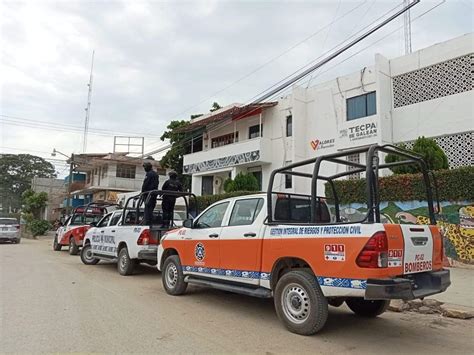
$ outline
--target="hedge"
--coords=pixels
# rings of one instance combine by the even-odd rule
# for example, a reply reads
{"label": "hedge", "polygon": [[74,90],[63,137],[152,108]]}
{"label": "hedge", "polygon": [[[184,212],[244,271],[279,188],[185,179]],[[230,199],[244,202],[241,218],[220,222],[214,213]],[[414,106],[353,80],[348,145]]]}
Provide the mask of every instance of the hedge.
{"label": "hedge", "polygon": [[[212,204],[218,201],[229,198],[234,197],[245,195],[255,194],[259,192],[251,191],[234,191],[236,192],[232,192],[226,193],[213,195],[197,196],[196,198],[198,206],[198,211],[201,212],[206,208]],[[191,210],[194,210],[194,199],[191,199],[190,206]]]}
{"label": "hedge", "polygon": [[[464,167],[451,170],[439,170],[434,172],[438,188],[439,201],[457,201],[466,200],[470,201],[474,200],[474,166]],[[426,200],[426,192],[422,176],[421,174],[405,174],[401,175],[394,175],[380,178],[379,183],[380,201],[410,201],[417,200],[421,201]],[[354,202],[367,203],[367,197],[365,179],[358,179],[356,180],[344,180],[334,181],[335,186],[340,202],[345,204]],[[333,197],[332,189],[328,183],[326,183],[325,189],[327,198]]]}

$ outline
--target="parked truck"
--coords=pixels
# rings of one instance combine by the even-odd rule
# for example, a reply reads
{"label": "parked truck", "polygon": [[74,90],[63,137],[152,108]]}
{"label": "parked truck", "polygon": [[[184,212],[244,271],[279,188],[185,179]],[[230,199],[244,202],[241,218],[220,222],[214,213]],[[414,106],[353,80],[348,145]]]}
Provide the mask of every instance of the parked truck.
{"label": "parked truck", "polygon": [[[445,291],[450,284],[450,271],[443,269],[443,241],[436,224],[433,202],[433,180],[422,157],[390,145],[374,145],[366,147],[322,156],[286,166],[272,172],[267,193],[232,198],[216,202],[195,218],[184,221],[183,228],[171,231],[164,235],[158,248],[157,266],[162,272],[163,287],[169,295],[183,295],[189,283],[252,296],[268,298],[273,297],[276,313],[289,331],[308,336],[322,329],[328,317],[328,305],[339,306],[345,302],[354,313],[361,316],[374,317],[383,313],[392,299],[413,300]],[[380,214],[379,172],[391,166],[414,164],[419,167],[426,190],[430,223],[426,225],[401,225],[384,223]],[[364,173],[367,195],[367,213],[359,220],[351,221],[341,215],[340,197],[334,182],[355,173]],[[311,180],[311,190],[308,194],[284,193],[272,190],[276,177],[288,175]],[[333,199],[318,197],[318,185],[320,181],[327,183],[332,191]],[[324,175],[320,171],[323,164],[334,164],[344,169],[333,169],[339,173]],[[393,154],[401,159],[397,163],[380,163],[381,154]],[[367,163],[356,163],[347,159],[350,154],[365,154]]]}
{"label": "parked truck", "polygon": [[[105,215],[97,224],[88,231],[83,241],[83,247],[81,251],[81,261],[87,265],[95,265],[101,260],[117,262],[117,268],[119,273],[124,276],[133,274],[137,264],[144,263],[156,265],[158,244],[163,234],[182,225],[182,216],[176,213],[169,227],[164,227],[161,208],[156,208],[153,213],[153,219],[150,224],[145,224],[144,217],[144,207],[150,199],[157,199],[157,206],[161,206],[161,199],[164,194],[173,195],[180,199],[185,207],[185,214],[184,219],[192,216],[188,198],[196,198],[192,193],[155,190],[133,196],[129,196],[125,203],[124,208]],[[196,201],[193,206],[197,206]]]}
{"label": "parked truck", "polygon": [[60,251],[63,246],[68,246],[69,255],[77,255],[83,243],[84,236],[89,228],[94,225],[109,211],[118,208],[116,204],[101,202],[93,202],[86,205],[79,206],[75,208],[72,215],[57,229],[53,243],[53,251]]}

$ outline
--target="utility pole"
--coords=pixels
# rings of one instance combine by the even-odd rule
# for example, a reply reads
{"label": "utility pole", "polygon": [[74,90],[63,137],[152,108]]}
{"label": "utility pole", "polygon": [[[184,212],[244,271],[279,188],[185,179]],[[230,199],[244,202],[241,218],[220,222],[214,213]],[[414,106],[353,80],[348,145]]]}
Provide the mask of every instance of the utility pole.
{"label": "utility pole", "polygon": [[71,205],[71,190],[73,174],[74,166],[74,153],[72,153],[71,156],[71,158],[69,170],[69,175],[67,189],[67,196],[66,209],[66,213],[69,217],[70,210],[72,206]]}
{"label": "utility pole", "polygon": [[[404,14],[404,32],[405,50],[405,54],[409,54],[412,52],[411,33],[411,23],[410,10],[408,9]],[[404,0],[404,7],[408,6],[410,1],[408,0]]]}
{"label": "utility pole", "polygon": [[90,74],[90,79],[88,85],[88,90],[87,107],[85,108],[86,114],[85,119],[85,123],[83,137],[83,153],[85,153],[87,148],[87,139],[89,123],[90,115],[91,98],[92,94],[93,71],[94,60],[95,50],[93,50],[92,57],[91,69]]}

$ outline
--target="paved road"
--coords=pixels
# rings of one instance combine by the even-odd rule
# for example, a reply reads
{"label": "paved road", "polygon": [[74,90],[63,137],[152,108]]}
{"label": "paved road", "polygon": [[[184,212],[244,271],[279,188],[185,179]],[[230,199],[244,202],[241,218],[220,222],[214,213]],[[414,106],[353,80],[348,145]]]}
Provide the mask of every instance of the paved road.
{"label": "paved road", "polygon": [[117,273],[115,265],[102,263],[95,266],[84,266],[78,257],[69,256],[66,251],[52,252],[50,240],[23,240],[21,245],[0,244],[0,352],[170,352],[187,353],[191,352],[332,353],[386,353],[409,354],[434,353],[467,354],[473,349],[473,322],[443,318],[437,315],[401,314],[387,312],[378,319],[367,320],[356,317],[345,307],[330,309],[330,316],[325,329],[317,335],[309,337],[295,335],[285,330],[276,317],[271,300],[262,300],[201,288],[190,288],[186,295],[179,297],[168,296],[162,289],[160,274],[153,267],[141,266],[135,276],[123,277]]}

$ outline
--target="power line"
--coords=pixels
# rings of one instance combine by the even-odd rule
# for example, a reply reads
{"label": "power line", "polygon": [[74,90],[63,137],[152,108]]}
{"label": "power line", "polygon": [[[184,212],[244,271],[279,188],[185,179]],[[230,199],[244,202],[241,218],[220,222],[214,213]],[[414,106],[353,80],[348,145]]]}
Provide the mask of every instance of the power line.
{"label": "power line", "polygon": [[[371,28],[370,27],[375,23],[395,10],[402,5],[399,4],[388,11],[369,24],[323,54],[270,87],[247,101],[251,104],[257,103],[274,98],[282,90],[294,83],[299,81],[320,67],[336,57],[360,41],[395,19],[408,8],[404,7],[375,26]],[[349,40],[368,28],[370,29],[329,56],[301,73],[302,70],[315,62],[332,51],[338,48]],[[179,146],[183,146],[199,136],[199,134],[191,134],[190,137],[184,139]],[[229,124],[228,122],[219,122],[210,126],[210,129],[217,129],[225,126]],[[420,0],[416,0],[409,5],[409,7],[416,5]],[[298,75],[292,78],[296,73],[300,73]],[[268,94],[267,91],[271,89],[272,89]]]}
{"label": "power line", "polygon": [[[41,129],[42,128],[66,132],[83,132],[83,128],[79,126],[73,126],[75,125],[57,123],[50,121],[43,121],[24,118],[16,116],[12,116],[0,114],[1,119],[0,122],[5,124],[18,126],[22,126]],[[129,132],[120,132],[112,131],[108,129],[104,129],[94,128],[96,129],[89,128],[89,133],[95,135],[112,137],[116,135],[134,135],[146,137],[151,138],[159,138],[159,135],[151,135],[147,133]]]}
{"label": "power line", "polygon": [[369,0],[365,0],[350,10],[343,14],[338,18],[334,20],[326,25],[320,28],[315,32],[306,37],[302,40],[291,46],[276,56],[268,60],[250,72],[239,78],[230,84],[219,90],[213,93],[208,97],[191,106],[187,108],[183,111],[179,113],[172,116],[170,120],[175,119],[179,117],[183,114],[193,109],[198,107],[206,101],[211,99],[217,95],[223,92],[242,81],[256,73],[269,64],[270,64],[283,56],[287,53],[304,43],[335,23],[342,19],[356,10],[366,3]]}

